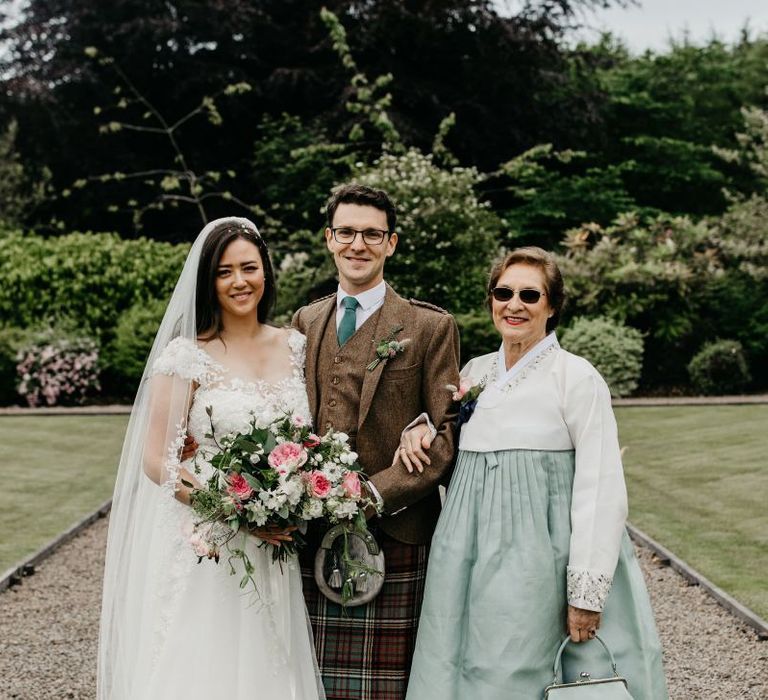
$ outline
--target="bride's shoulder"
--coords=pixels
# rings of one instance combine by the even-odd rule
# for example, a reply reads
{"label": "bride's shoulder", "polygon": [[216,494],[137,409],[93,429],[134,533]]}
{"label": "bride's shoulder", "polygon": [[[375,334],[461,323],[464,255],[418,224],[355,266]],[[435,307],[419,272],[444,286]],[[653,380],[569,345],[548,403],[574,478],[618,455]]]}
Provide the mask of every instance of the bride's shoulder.
{"label": "bride's shoulder", "polygon": [[184,379],[199,382],[211,372],[212,358],[192,339],[180,336],[171,340],[156,358],[152,366],[151,374],[177,375]]}
{"label": "bride's shoulder", "polygon": [[275,347],[280,347],[284,349],[287,346],[295,364],[303,367],[306,350],[306,337],[304,334],[292,327],[272,327],[276,338]]}
{"label": "bride's shoulder", "polygon": [[287,341],[289,346],[293,352],[303,351],[305,349],[307,340],[305,335],[293,327],[287,327],[280,330],[287,334]]}

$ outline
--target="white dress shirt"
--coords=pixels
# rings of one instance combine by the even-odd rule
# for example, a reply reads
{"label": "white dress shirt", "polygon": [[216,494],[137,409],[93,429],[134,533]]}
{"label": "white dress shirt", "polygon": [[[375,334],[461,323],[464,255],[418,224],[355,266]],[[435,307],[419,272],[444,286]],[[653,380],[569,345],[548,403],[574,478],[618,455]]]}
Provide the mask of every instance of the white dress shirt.
{"label": "white dress shirt", "polygon": [[341,285],[338,286],[336,303],[337,307],[336,316],[336,320],[337,330],[340,325],[345,311],[343,303],[345,297],[352,296],[357,299],[358,303],[356,310],[356,330],[383,305],[386,293],[386,283],[382,280],[379,284],[372,288],[356,295],[349,294],[342,289]]}

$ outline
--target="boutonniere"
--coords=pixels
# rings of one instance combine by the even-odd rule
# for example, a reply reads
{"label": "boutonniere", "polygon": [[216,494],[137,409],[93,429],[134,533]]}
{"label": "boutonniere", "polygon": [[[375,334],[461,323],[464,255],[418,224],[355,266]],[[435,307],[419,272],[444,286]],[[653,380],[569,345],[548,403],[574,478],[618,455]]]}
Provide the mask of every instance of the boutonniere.
{"label": "boutonniere", "polygon": [[403,352],[406,347],[410,342],[410,339],[397,340],[395,336],[403,330],[403,326],[393,327],[388,337],[376,342],[376,357],[367,367],[367,371],[373,371],[381,362],[385,362]]}
{"label": "boutonniere", "polygon": [[469,420],[475,409],[477,404],[477,400],[479,396],[485,388],[485,378],[475,385],[469,377],[462,377],[458,387],[452,384],[446,385],[446,389],[452,392],[452,396],[453,400],[460,403],[459,412],[457,419],[457,427],[460,427]]}

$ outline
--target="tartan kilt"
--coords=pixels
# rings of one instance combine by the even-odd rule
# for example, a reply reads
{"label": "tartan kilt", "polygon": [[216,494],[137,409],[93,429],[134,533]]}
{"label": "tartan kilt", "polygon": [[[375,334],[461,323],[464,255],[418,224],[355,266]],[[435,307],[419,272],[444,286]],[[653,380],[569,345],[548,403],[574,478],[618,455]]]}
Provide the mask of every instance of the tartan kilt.
{"label": "tartan kilt", "polygon": [[300,555],[305,599],[314,634],[315,649],[328,700],[403,700],[406,692],[424,591],[429,546],[405,544],[390,537],[378,529],[371,528],[385,556],[385,580],[379,595],[367,604],[342,610],[341,606],[329,600],[319,591],[314,578],[314,557],[318,547],[307,546]]}

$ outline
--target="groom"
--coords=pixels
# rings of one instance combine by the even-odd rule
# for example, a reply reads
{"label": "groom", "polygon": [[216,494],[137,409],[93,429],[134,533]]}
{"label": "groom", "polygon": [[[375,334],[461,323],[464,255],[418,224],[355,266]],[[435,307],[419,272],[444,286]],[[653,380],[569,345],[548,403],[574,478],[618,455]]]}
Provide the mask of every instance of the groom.
{"label": "groom", "polygon": [[[437,487],[452,462],[454,446],[452,402],[445,384],[458,384],[458,330],[452,317],[442,309],[420,301],[402,299],[384,280],[385,261],[395,253],[398,241],[395,207],[386,192],[350,183],[335,189],[327,205],[326,246],[333,256],[339,280],[337,293],[297,310],[292,325],[307,336],[306,378],[309,403],[316,429],[324,434],[329,428],[347,433],[370,482],[371,495],[383,504],[383,516],[370,518],[369,525],[384,553],[386,573],[381,593],[368,604],[343,610],[320,593],[313,575],[314,548],[309,546],[302,556],[303,588],[314,633],[318,661],[329,700],[400,700],[405,694],[421,606],[429,544],[441,508]],[[391,463],[403,429],[421,413],[433,419],[436,432],[430,451],[430,466],[421,473],[409,473],[399,461]],[[408,340],[402,351],[371,368],[380,340]]]}

